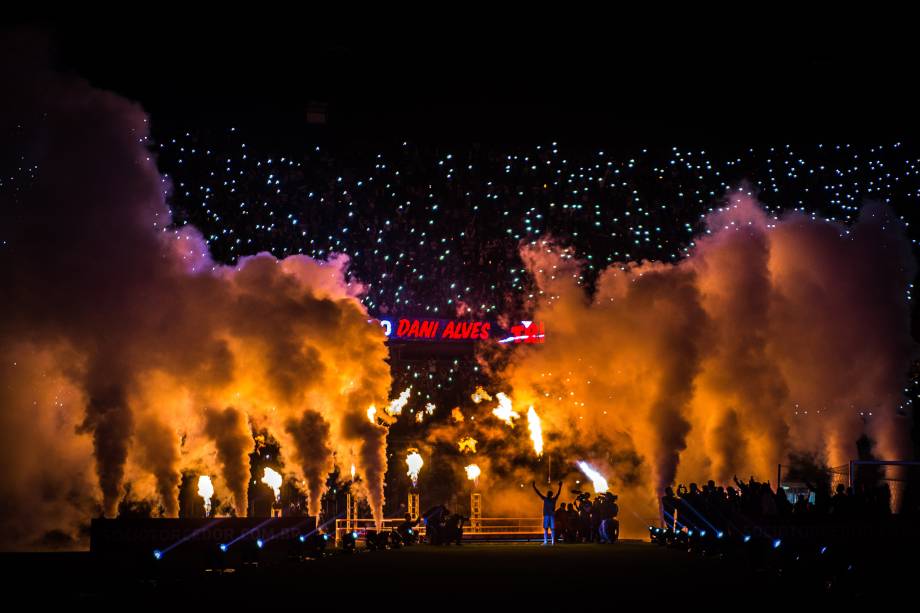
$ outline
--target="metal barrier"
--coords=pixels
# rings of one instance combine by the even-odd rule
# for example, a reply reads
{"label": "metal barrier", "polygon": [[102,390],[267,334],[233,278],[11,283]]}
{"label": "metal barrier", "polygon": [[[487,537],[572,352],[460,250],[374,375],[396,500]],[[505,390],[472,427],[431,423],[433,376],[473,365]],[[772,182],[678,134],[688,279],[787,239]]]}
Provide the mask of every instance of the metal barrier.
{"label": "metal barrier", "polygon": [[[481,518],[478,522],[478,526],[465,527],[463,536],[464,540],[512,539],[517,538],[543,538],[542,517],[530,517],[528,518]],[[375,520],[368,518],[336,519],[335,529],[336,545],[340,546],[342,537],[347,532],[354,532],[358,541],[364,540],[367,530],[377,530]],[[382,520],[381,531],[394,531],[398,525],[405,520],[395,518]],[[425,527],[423,522],[414,529],[421,539],[425,536]]]}

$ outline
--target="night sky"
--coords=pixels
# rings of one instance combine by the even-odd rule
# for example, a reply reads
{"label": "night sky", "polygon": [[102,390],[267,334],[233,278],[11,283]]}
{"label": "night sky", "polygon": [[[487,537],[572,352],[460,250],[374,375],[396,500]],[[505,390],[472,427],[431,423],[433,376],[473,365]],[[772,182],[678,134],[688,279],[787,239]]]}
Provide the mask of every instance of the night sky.
{"label": "night sky", "polygon": [[158,123],[247,122],[259,128],[283,127],[286,132],[303,120],[308,106],[326,105],[329,132],[341,137],[364,139],[425,136],[436,140],[530,141],[536,136],[585,141],[660,142],[682,139],[745,143],[778,137],[805,140],[843,135],[851,139],[905,136],[916,129],[908,47],[896,34],[881,44],[864,39],[857,45],[846,30],[816,28],[794,19],[755,31],[746,21],[735,28],[686,29],[642,27],[622,17],[555,31],[488,27],[478,33],[444,32],[443,21],[429,29],[366,29],[337,21],[279,18],[229,26],[213,21],[164,20],[144,22],[121,28],[84,20],[35,23],[54,41],[58,66],[142,103]]}

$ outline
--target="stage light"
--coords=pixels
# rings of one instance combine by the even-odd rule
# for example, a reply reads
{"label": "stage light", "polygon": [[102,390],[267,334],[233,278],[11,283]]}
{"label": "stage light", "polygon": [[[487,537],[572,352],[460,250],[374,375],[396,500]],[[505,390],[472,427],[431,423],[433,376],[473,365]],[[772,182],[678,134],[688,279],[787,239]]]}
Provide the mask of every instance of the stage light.
{"label": "stage light", "polygon": [[353,531],[352,534],[352,538],[357,539],[358,537],[358,533],[357,531]]}
{"label": "stage light", "polygon": [[722,531],[718,531],[720,532],[717,532],[716,537],[719,539],[723,538],[724,534]]}
{"label": "stage light", "polygon": [[162,557],[163,553],[159,550],[154,550],[153,552],[153,556],[156,560],[160,560]]}
{"label": "stage light", "polygon": [[220,549],[222,552],[226,552],[228,549],[228,548],[227,544],[220,544]]}
{"label": "stage light", "polygon": [[749,535],[744,535],[743,540],[744,543],[748,543],[751,539],[751,536]]}
{"label": "stage light", "polygon": [[264,541],[261,539],[257,539],[256,543],[258,548],[262,549],[264,545]]}
{"label": "stage light", "polygon": [[827,548],[826,546],[822,546],[820,549],[819,553],[823,555],[827,550]]}
{"label": "stage light", "polygon": [[301,543],[305,542],[305,537],[304,535],[300,535],[298,538]]}
{"label": "stage light", "polygon": [[328,541],[329,539],[329,535],[324,533],[322,536],[322,537],[324,541]]}
{"label": "stage light", "polygon": [[780,547],[781,545],[781,539],[777,539],[773,541],[773,548],[776,549]]}
{"label": "stage light", "polygon": [[701,537],[705,537],[706,536],[706,532],[705,530],[701,530],[700,535]]}

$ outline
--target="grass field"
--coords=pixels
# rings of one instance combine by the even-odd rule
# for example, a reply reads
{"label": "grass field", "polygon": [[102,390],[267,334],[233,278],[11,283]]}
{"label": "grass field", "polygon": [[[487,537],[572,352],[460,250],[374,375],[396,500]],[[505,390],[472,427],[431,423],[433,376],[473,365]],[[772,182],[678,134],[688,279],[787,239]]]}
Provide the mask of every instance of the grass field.
{"label": "grass field", "polygon": [[764,578],[739,565],[719,558],[703,558],[638,542],[623,542],[613,545],[574,544],[545,547],[535,543],[487,544],[441,547],[422,545],[390,551],[359,551],[351,555],[336,553],[320,559],[259,565],[248,564],[223,572],[200,568],[177,571],[151,565],[139,569],[101,563],[87,554],[6,554],[2,557],[7,578],[17,578],[8,585],[24,587],[34,581],[45,587],[33,592],[36,599],[50,598],[102,604],[133,601],[140,597],[144,603],[241,602],[293,603],[311,599],[347,603],[362,601],[392,602],[412,596],[422,599],[420,604],[458,605],[470,597],[481,603],[508,597],[530,602],[570,604],[582,597],[589,603],[610,599],[611,603],[684,595],[700,590],[724,593],[750,588],[755,580],[764,589]]}

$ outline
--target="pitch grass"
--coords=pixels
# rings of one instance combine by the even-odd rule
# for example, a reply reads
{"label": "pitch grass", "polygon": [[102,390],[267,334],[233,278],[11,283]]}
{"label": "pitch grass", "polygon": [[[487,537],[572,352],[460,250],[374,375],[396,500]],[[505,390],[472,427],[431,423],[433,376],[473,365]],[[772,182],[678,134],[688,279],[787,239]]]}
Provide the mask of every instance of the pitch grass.
{"label": "pitch grass", "polygon": [[33,581],[44,586],[31,596],[101,604],[140,602],[196,604],[257,602],[269,606],[322,601],[342,604],[377,603],[388,609],[409,598],[421,607],[440,606],[451,608],[474,602],[483,604],[507,600],[566,605],[582,599],[587,603],[650,602],[660,598],[712,591],[724,594],[757,586],[758,590],[769,587],[770,580],[738,564],[716,558],[704,558],[639,542],[623,542],[613,545],[577,544],[543,547],[540,543],[480,544],[436,547],[421,545],[390,551],[358,551],[350,555],[339,553],[314,560],[256,565],[248,564],[223,572],[198,568],[162,573],[155,564],[141,569],[99,564],[86,554],[4,556],[4,566],[20,579],[9,585],[24,588]]}

